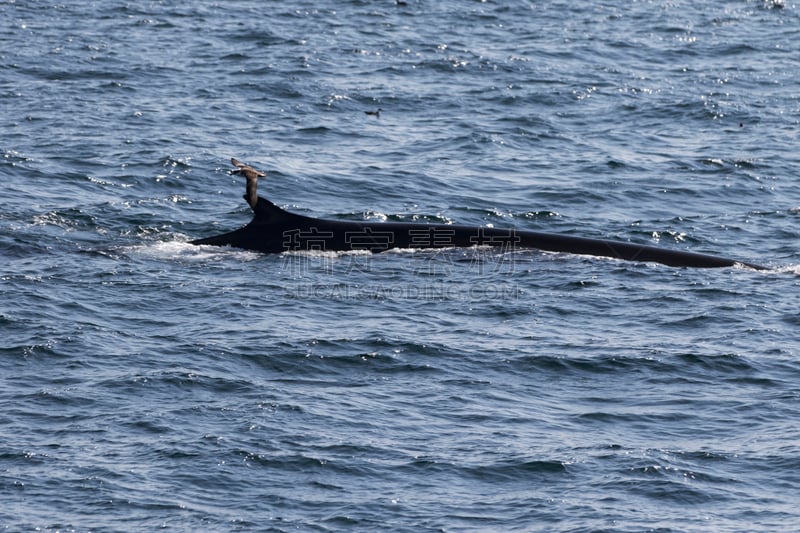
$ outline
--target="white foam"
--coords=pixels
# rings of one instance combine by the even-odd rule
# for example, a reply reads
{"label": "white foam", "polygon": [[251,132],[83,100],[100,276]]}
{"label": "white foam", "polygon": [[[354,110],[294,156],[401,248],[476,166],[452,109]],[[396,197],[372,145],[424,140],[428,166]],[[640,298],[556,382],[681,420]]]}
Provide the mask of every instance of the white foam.
{"label": "white foam", "polygon": [[291,251],[282,252],[282,255],[289,256],[309,257],[320,258],[334,258],[346,256],[357,256],[372,255],[372,252],[368,250],[354,250],[340,251],[318,250],[295,250]]}
{"label": "white foam", "polygon": [[187,241],[174,240],[172,241],[162,241],[130,246],[125,248],[128,254],[140,257],[161,260],[175,260],[201,262],[216,261],[224,259],[232,259],[240,261],[251,261],[263,257],[263,254],[226,246],[194,245]]}
{"label": "white foam", "polygon": [[796,264],[794,265],[788,265],[780,267],[772,268],[767,270],[763,272],[772,273],[789,274],[800,275],[800,264]]}

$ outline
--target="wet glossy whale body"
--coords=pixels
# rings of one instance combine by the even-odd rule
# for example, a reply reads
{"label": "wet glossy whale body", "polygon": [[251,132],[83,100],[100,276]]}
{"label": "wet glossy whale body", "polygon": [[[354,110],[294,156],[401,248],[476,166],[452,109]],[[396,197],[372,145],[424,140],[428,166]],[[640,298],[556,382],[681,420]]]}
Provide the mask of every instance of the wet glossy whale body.
{"label": "wet glossy whale body", "polygon": [[591,255],[634,261],[654,262],[677,267],[696,267],[705,268],[743,265],[758,269],[762,267],[730,259],[703,254],[664,249],[651,246],[608,240],[561,235],[532,231],[457,225],[390,222],[343,221],[314,218],[287,212],[259,195],[252,222],[239,229],[222,235],[191,241],[197,245],[229,246],[266,253],[319,250],[336,251],[367,250],[373,252],[381,252],[392,248],[411,249],[462,247],[481,245],[499,246],[508,249],[532,248],[544,251]]}

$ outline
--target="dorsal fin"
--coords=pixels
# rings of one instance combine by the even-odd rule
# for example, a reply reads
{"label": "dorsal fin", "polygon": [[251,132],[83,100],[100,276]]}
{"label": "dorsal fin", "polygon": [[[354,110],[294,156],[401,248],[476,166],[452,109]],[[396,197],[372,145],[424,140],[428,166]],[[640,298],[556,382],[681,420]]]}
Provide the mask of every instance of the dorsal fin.
{"label": "dorsal fin", "polygon": [[258,200],[254,212],[253,222],[274,224],[281,223],[287,223],[293,220],[298,221],[307,217],[289,212],[276,205],[262,196],[258,196]]}

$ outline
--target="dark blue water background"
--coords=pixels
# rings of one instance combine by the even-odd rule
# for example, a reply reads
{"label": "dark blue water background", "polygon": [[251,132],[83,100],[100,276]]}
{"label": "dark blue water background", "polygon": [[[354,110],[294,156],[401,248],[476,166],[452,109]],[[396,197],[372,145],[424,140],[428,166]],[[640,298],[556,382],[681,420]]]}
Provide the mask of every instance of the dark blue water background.
{"label": "dark blue water background", "polygon": [[[56,2],[0,1],[0,503],[0,528],[11,531],[214,530],[337,531],[795,531],[800,521],[800,365],[798,361],[800,205],[800,9],[792,1],[464,1],[166,2]],[[494,225],[615,239],[731,256],[773,267],[767,273],[738,268],[697,270],[531,251],[509,254],[480,249],[362,254],[263,255],[187,244],[189,240],[237,228],[250,219],[241,178],[227,174],[231,155],[270,172],[260,192],[292,211],[321,217]]]}

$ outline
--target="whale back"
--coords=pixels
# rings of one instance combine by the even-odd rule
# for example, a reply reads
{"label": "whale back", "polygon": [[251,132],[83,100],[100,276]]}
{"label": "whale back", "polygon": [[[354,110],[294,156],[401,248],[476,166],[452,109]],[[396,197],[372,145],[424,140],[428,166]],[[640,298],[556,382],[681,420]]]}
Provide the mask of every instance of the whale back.
{"label": "whale back", "polygon": [[484,246],[504,247],[508,249],[529,248],[548,251],[607,257],[631,261],[654,262],[677,267],[729,267],[739,264],[757,269],[766,269],[759,265],[744,263],[728,258],[619,241],[571,236],[523,230],[456,225],[394,222],[344,221],[313,218],[288,212],[262,197],[258,197],[252,221],[240,229],[217,236],[195,240],[191,244],[226,245],[266,253],[277,253],[289,251],[337,251],[360,250],[379,252],[394,248],[434,248]]}

